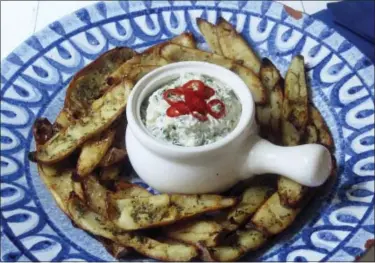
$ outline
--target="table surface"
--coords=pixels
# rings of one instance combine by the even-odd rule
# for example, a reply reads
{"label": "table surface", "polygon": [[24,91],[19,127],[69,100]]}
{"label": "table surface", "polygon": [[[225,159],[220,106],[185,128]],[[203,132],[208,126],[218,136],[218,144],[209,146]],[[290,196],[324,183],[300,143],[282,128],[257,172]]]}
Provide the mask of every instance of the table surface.
{"label": "table surface", "polygon": [[[59,19],[64,16],[73,12],[78,9],[99,1],[1,1],[1,59],[3,59],[21,43],[34,33],[40,30],[54,21]],[[322,10],[326,9],[327,3],[337,1],[298,1],[278,1],[295,9],[309,14],[313,14]],[[360,260],[366,262],[374,261],[374,247]]]}

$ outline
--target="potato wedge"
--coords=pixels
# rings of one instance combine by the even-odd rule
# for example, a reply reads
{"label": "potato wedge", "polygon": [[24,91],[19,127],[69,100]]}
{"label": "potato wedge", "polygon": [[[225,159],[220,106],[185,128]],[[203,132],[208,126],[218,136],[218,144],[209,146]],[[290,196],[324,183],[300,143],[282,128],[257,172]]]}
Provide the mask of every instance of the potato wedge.
{"label": "potato wedge", "polygon": [[278,180],[278,191],[280,199],[282,204],[289,207],[296,207],[301,203],[304,198],[305,194],[307,193],[308,187],[306,187],[294,181],[284,177],[280,177]]}
{"label": "potato wedge", "polygon": [[240,230],[236,231],[234,238],[233,236],[234,241],[232,246],[221,246],[210,248],[208,249],[213,259],[217,261],[236,261],[246,253],[250,251],[254,251],[263,245],[267,241],[267,237],[261,232],[257,230],[253,229],[249,229],[245,230]]}
{"label": "potato wedge", "polygon": [[[125,78],[132,80],[136,82],[148,73],[152,71],[160,66],[164,65],[168,62],[159,56],[160,61],[156,62],[156,56],[152,55],[138,55],[133,58],[122,65],[109,75],[106,79],[106,83],[107,87],[109,87],[118,83]],[[154,63],[157,65],[147,64],[142,64],[146,62],[150,63]],[[138,63],[135,62],[138,61]]]}
{"label": "potato wedge", "polygon": [[318,137],[318,131],[315,125],[309,124],[306,128],[305,139],[305,143],[309,144],[318,143],[319,138]]}
{"label": "potato wedge", "polygon": [[285,96],[283,106],[283,115],[284,119],[290,121],[301,133],[304,132],[308,119],[308,94],[305,73],[305,69],[304,60],[303,56],[299,55],[293,58],[286,75],[285,80]]}
{"label": "potato wedge", "polygon": [[60,131],[44,144],[37,152],[35,156],[36,160],[43,163],[55,163],[65,158],[86,141],[108,128],[124,110],[129,95],[133,85],[130,81],[126,80],[121,83],[110,90],[104,95],[96,101],[93,102],[89,115],[79,120],[65,129]]}
{"label": "potato wedge", "polygon": [[275,235],[281,232],[291,225],[298,213],[299,213],[300,209],[295,209],[286,207],[282,205],[279,194],[276,192],[260,207],[250,221],[259,229],[270,235]]}
{"label": "potato wedge", "polygon": [[127,153],[125,149],[119,149],[115,147],[113,147],[109,149],[100,161],[99,166],[104,167],[108,167],[115,164],[119,163],[119,162],[124,160],[127,155]]}
{"label": "potato wedge", "polygon": [[55,166],[48,165],[38,164],[38,171],[39,175],[46,186],[50,191],[54,199],[60,208],[64,213],[68,214],[67,206],[67,202],[69,198],[70,192],[74,190],[74,183],[72,179],[73,170],[62,171]]}
{"label": "potato wedge", "polygon": [[223,56],[223,53],[221,49],[217,33],[217,26],[214,25],[207,21],[203,19],[198,17],[196,21],[201,33],[205,39],[205,40],[213,53]]}
{"label": "potato wedge", "polygon": [[111,181],[118,181],[119,179],[120,174],[121,170],[121,165],[117,164],[115,164],[107,167],[103,167],[100,172],[99,177],[100,181],[106,182]]}
{"label": "potato wedge", "polygon": [[[228,213],[227,220],[233,225],[238,227],[247,221],[256,211],[267,199],[274,191],[271,187],[265,186],[253,186],[246,189],[242,195],[240,200],[238,204]],[[229,230],[234,230],[233,228]]]}
{"label": "potato wedge", "polygon": [[72,116],[71,118],[69,111],[68,113],[68,109],[65,109],[61,110],[55,121],[55,125],[58,126],[59,129],[63,129],[68,127],[72,122]]}
{"label": "potato wedge", "polygon": [[73,193],[68,202],[68,208],[69,214],[76,225],[92,234],[101,236],[111,240],[122,246],[129,247],[146,256],[165,261],[188,261],[197,256],[197,251],[193,246],[182,244],[173,244],[163,243],[145,236],[132,233],[124,233],[119,229],[110,221],[106,220],[98,214],[92,211]]}
{"label": "potato wedge", "polygon": [[105,218],[108,218],[108,207],[109,203],[107,199],[108,197],[108,190],[101,185],[98,181],[93,175],[91,175],[83,179],[81,183],[84,194],[84,199],[86,204],[89,209],[98,214],[99,214]]}
{"label": "potato wedge", "polygon": [[128,47],[117,47],[103,54],[98,58],[78,72],[70,83],[65,97],[64,108],[67,108],[72,115],[76,117],[80,117],[87,114],[90,109],[91,103],[102,95],[104,91],[102,89],[105,85],[105,80],[107,76],[127,60],[133,57],[136,53]]}
{"label": "potato wedge", "polygon": [[186,243],[197,246],[199,243],[206,247],[212,247],[217,245],[219,235],[223,229],[221,225],[213,220],[199,220],[193,220],[193,221],[177,223],[167,227],[164,229],[163,233],[167,236],[173,239]]}
{"label": "potato wedge", "polygon": [[235,29],[232,25],[223,18],[219,18],[219,22],[216,28],[217,35],[223,56],[234,60],[238,63],[252,70],[255,74],[259,74],[261,62],[254,50],[252,50],[250,46],[243,38]]}
{"label": "potato wedge", "polygon": [[318,142],[323,145],[327,147],[328,149],[332,150],[333,146],[333,140],[330,133],[328,128],[323,118],[318,110],[312,105],[310,105],[310,108],[311,120],[314,125],[318,131],[319,136],[318,137]]}
{"label": "potato wedge", "polygon": [[274,142],[278,141],[281,128],[282,109],[283,101],[283,91],[281,85],[282,79],[280,74],[277,69],[269,59],[266,58],[262,60],[260,72],[260,78],[264,87],[266,88],[268,96],[268,103],[264,105],[257,105],[256,110],[257,121],[261,127],[261,134],[268,139],[270,139]]}
{"label": "potato wedge", "polygon": [[103,132],[99,135],[90,140],[85,142],[82,147],[81,152],[78,159],[77,166],[77,171],[78,175],[82,176],[86,176],[90,174],[97,166],[106,154],[109,148],[112,144],[115,136],[115,129],[110,129]]}
{"label": "potato wedge", "polygon": [[288,121],[284,120],[282,120],[281,123],[281,128],[282,128],[281,132],[282,140],[282,144],[288,146],[294,146],[298,145],[301,140],[301,135],[297,129],[295,128],[293,124]]}
{"label": "potato wedge", "polygon": [[206,52],[196,49],[192,49],[174,44],[165,44],[160,50],[160,54],[167,59],[171,61],[203,61],[212,63],[226,68],[234,72],[239,75],[249,88],[253,96],[255,102],[261,104],[266,102],[266,92],[259,78],[249,69],[240,65],[236,64],[235,61],[229,59],[216,54]]}
{"label": "potato wedge", "polygon": [[148,197],[120,199],[116,201],[117,208],[120,213],[120,217],[114,220],[117,226],[125,230],[135,230],[170,224],[182,219],[194,216],[205,212],[218,210],[233,206],[237,201],[233,198],[228,198],[215,195],[169,195],[163,194]]}
{"label": "potato wedge", "polygon": [[169,42],[175,44],[183,46],[190,48],[196,48],[196,42],[192,33],[188,32],[185,32],[169,40]]}
{"label": "potato wedge", "polygon": [[152,196],[152,194],[144,188],[137,185],[122,181],[121,181],[116,184],[116,191],[112,193],[111,194],[111,199],[116,200],[124,199],[129,198],[137,198],[148,197]]}

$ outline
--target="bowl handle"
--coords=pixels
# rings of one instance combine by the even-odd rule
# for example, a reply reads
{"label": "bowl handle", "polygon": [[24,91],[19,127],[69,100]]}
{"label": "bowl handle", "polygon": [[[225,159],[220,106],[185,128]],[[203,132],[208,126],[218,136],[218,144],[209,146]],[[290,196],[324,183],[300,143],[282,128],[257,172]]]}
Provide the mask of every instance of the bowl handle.
{"label": "bowl handle", "polygon": [[284,147],[275,145],[257,136],[253,136],[252,142],[246,165],[247,171],[244,175],[249,178],[252,174],[261,174],[270,173],[282,175],[303,185],[310,187],[315,187],[323,184],[326,180],[331,172],[332,166],[332,162],[330,153],[326,147],[318,144],[309,144],[297,146]]}

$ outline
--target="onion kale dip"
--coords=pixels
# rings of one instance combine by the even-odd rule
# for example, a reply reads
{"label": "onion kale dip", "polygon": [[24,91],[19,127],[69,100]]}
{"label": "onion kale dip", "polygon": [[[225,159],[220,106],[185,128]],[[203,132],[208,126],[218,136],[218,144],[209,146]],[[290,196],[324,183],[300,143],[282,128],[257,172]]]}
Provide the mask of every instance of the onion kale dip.
{"label": "onion kale dip", "polygon": [[203,75],[190,73],[184,73],[179,77],[167,83],[156,90],[142,103],[141,110],[141,117],[144,124],[151,134],[156,138],[165,142],[181,146],[199,146],[209,144],[219,140],[231,132],[236,126],[240,118],[242,107],[240,102],[233,90],[223,83],[211,77]]}

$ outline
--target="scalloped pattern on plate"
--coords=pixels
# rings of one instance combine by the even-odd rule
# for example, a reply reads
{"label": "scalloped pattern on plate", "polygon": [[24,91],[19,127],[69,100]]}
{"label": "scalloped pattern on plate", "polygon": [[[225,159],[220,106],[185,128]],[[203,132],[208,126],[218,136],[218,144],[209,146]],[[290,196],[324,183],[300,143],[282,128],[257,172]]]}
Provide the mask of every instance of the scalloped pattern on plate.
{"label": "scalloped pattern on plate", "polygon": [[[89,235],[71,225],[69,220],[57,207],[48,191],[38,177],[35,165],[27,161],[27,152],[34,149],[31,133],[31,126],[36,117],[44,116],[54,120],[63,102],[65,89],[73,74],[100,54],[115,46],[122,45],[133,47],[139,51],[185,31],[193,32],[202,48],[207,48],[195,22],[196,17],[203,17],[214,23],[220,15],[232,22],[260,55],[269,57],[284,74],[292,57],[298,53],[305,56],[312,88],[314,103],[318,106],[334,136],[338,169],[338,177],[327,198],[323,199],[319,208],[298,233],[286,241],[281,241],[269,248],[257,259],[265,261],[350,261],[364,253],[366,240],[374,238],[374,84],[374,66],[359,50],[332,29],[306,15],[297,21],[287,14],[282,5],[274,2],[164,1],[122,2],[102,2],[80,10],[53,23],[23,43],[1,63],[1,191],[1,261],[94,261],[113,260],[101,245]],[[137,177],[133,181],[146,187]]]}

